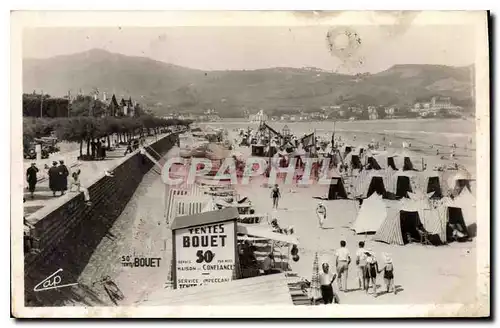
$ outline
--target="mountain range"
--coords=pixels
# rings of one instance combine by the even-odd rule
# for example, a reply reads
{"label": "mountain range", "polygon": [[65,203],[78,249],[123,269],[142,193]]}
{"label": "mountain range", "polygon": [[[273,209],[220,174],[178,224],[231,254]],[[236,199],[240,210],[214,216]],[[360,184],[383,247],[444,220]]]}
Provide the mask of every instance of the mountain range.
{"label": "mountain range", "polygon": [[178,66],[143,57],[128,56],[99,49],[95,49],[84,52],[41,59],[23,59],[23,89],[25,93],[42,90],[52,96],[65,96],[70,89],[73,95],[82,89],[85,94],[96,88],[102,93],[106,92],[109,100],[114,93],[118,99],[131,97],[161,115],[174,111],[179,112],[200,113],[209,108],[215,109],[222,117],[241,117],[246,109],[252,112],[262,109],[273,112],[284,112],[292,110],[314,111],[323,106],[346,104],[363,106],[374,105],[386,106],[390,105],[407,106],[420,101],[429,101],[432,96],[450,96],[454,104],[473,110],[474,98],[474,66],[456,67],[441,65],[422,65],[418,64],[396,65],[380,73],[349,75],[336,73],[314,68],[293,68],[281,67],[265,69],[228,71],[205,71]]}

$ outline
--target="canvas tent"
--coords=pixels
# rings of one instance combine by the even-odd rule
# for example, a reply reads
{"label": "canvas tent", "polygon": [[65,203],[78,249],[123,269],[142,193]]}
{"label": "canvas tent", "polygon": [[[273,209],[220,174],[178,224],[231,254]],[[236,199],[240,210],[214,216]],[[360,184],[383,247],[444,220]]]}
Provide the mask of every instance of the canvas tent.
{"label": "canvas tent", "polygon": [[433,193],[431,198],[438,199],[443,198],[444,193],[441,182],[442,179],[437,171],[426,171],[422,172],[421,179],[422,177],[421,187],[422,191],[426,193]]}
{"label": "canvas tent", "polygon": [[357,234],[368,233],[373,233],[377,231],[387,218],[387,211],[386,206],[381,196],[374,193],[368,199],[364,200],[362,205],[353,224],[352,228]]}
{"label": "canvas tent", "polygon": [[366,159],[367,165],[367,169],[381,170],[382,169],[375,157],[367,155],[367,161]]}
{"label": "canvas tent", "polygon": [[397,172],[399,173],[395,175],[395,182],[396,184],[395,189],[395,193],[396,197],[404,197],[408,198],[408,192],[413,192],[414,190],[412,183],[412,180],[415,180],[414,175],[411,174],[407,172]]}
{"label": "canvas tent", "polygon": [[395,163],[395,167],[404,171],[415,171],[417,170],[414,162],[413,162],[418,156],[413,152],[407,149],[403,149],[401,152],[393,154],[393,156],[392,157]]}
{"label": "canvas tent", "polygon": [[374,240],[384,242],[389,244],[404,245],[409,244],[408,235],[415,239],[421,239],[416,227],[422,225],[418,211],[411,211],[399,210],[395,213],[391,213],[382,224],[374,236]]}
{"label": "canvas tent", "polygon": [[383,171],[371,170],[362,170],[354,182],[354,196],[359,197],[365,198],[369,197],[374,193],[381,195],[385,197],[387,193],[387,183],[386,176]]}
{"label": "canvas tent", "polygon": [[328,193],[328,197],[327,195],[328,200],[341,199],[346,199],[347,197],[347,193],[344,186],[343,180],[339,173],[337,172],[335,168],[333,168],[328,171],[327,177],[331,180],[330,181]]}
{"label": "canvas tent", "polygon": [[470,183],[471,178],[469,173],[461,170],[459,170],[459,171],[448,179],[448,184],[450,188],[452,196],[458,196],[463,190],[467,190],[470,192],[472,192],[471,188]]}
{"label": "canvas tent", "polygon": [[442,219],[448,226],[448,238],[450,241],[450,225],[454,225],[460,231],[470,237],[476,236],[477,224],[475,206],[475,198],[469,193],[464,192],[459,196],[454,199],[448,198],[443,199],[441,206],[439,208]]}
{"label": "canvas tent", "polygon": [[373,194],[377,194],[381,196],[385,197],[387,192],[385,188],[383,177],[379,176],[372,176],[371,179],[367,192],[367,197],[369,197]]}
{"label": "canvas tent", "polygon": [[477,224],[476,209],[476,200],[474,196],[468,190],[464,190],[463,192],[454,199],[455,206],[460,207],[464,215],[465,224],[469,227],[473,225]]}
{"label": "canvas tent", "polygon": [[438,211],[430,206],[428,202],[424,199],[412,199],[401,201],[395,206],[388,211],[387,219],[381,224],[374,237],[374,240],[384,242],[389,244],[404,245],[409,242],[409,237],[415,240],[421,240],[421,236],[417,229],[424,230],[428,232],[431,236],[439,236],[437,243],[446,242],[446,232],[445,225]]}
{"label": "canvas tent", "polygon": [[387,218],[381,225],[377,231],[373,239],[376,241],[384,242],[389,244],[404,245],[408,243],[407,235],[410,234],[411,237],[417,239],[420,237],[416,229],[417,226],[421,225],[420,217],[417,211],[407,211],[397,208],[389,211]]}
{"label": "canvas tent", "polygon": [[394,156],[395,155],[392,155],[387,157],[387,166],[393,169],[394,170],[398,170],[398,169],[395,163]]}

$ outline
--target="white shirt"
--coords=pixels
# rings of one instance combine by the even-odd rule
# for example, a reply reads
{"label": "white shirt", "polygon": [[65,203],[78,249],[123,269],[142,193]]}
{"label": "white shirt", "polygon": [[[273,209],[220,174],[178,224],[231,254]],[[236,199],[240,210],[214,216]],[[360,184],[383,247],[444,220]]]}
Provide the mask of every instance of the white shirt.
{"label": "white shirt", "polygon": [[342,248],[337,249],[335,253],[336,258],[337,256],[338,261],[348,261],[350,254],[349,250],[345,247],[340,247]]}
{"label": "white shirt", "polygon": [[367,257],[365,253],[367,251],[363,248],[359,248],[356,252],[356,256],[359,260],[359,265],[366,265],[366,259]]}
{"label": "white shirt", "polygon": [[333,273],[329,272],[327,273],[321,272],[319,277],[320,279],[320,285],[325,286],[331,285],[333,277]]}

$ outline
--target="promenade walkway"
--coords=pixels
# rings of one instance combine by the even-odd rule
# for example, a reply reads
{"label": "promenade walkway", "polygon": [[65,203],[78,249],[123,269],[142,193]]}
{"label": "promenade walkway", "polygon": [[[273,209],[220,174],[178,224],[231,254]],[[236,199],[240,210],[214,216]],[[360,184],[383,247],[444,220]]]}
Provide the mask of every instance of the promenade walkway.
{"label": "promenade walkway", "polygon": [[[38,175],[38,180],[33,200],[27,188],[27,182],[25,181],[24,197],[26,201],[24,204],[24,215],[27,216],[56,201],[61,196],[59,191],[54,198],[52,191],[49,188],[49,181],[47,172],[44,168],[45,164],[50,166],[53,161],[65,160],[64,162],[70,172],[70,176],[68,176],[68,189],[71,173],[79,169],[81,170],[80,179],[82,186],[88,188],[95,180],[99,176],[104,175],[105,171],[108,171],[115,167],[125,157],[131,156],[131,153],[124,156],[126,146],[121,145],[114,150],[106,152],[106,157],[104,160],[88,161],[81,161],[77,160],[79,153],[79,149],[64,153],[59,153],[51,154],[50,158],[37,161],[25,161],[24,166],[24,177],[27,168],[32,162],[36,162],[37,166],[39,170]],[[160,134],[156,136],[146,137],[146,146],[155,142],[167,134]]]}

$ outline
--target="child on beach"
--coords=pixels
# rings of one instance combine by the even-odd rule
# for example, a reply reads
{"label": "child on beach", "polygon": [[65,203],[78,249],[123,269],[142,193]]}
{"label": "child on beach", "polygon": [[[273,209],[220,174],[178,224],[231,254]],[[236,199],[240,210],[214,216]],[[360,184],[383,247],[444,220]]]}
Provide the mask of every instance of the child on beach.
{"label": "child on beach", "polygon": [[385,264],[381,271],[378,273],[384,272],[384,281],[386,286],[386,290],[388,294],[392,290],[396,295],[396,290],[394,284],[394,271],[393,267],[392,260],[387,254],[385,257]]}
{"label": "child on beach", "polygon": [[374,254],[371,250],[369,250],[365,253],[366,255],[366,264],[367,262],[365,269],[365,290],[367,294],[369,291],[370,283],[372,284],[373,288],[373,293],[376,297],[377,291],[377,285],[376,281],[378,269],[378,264]]}

